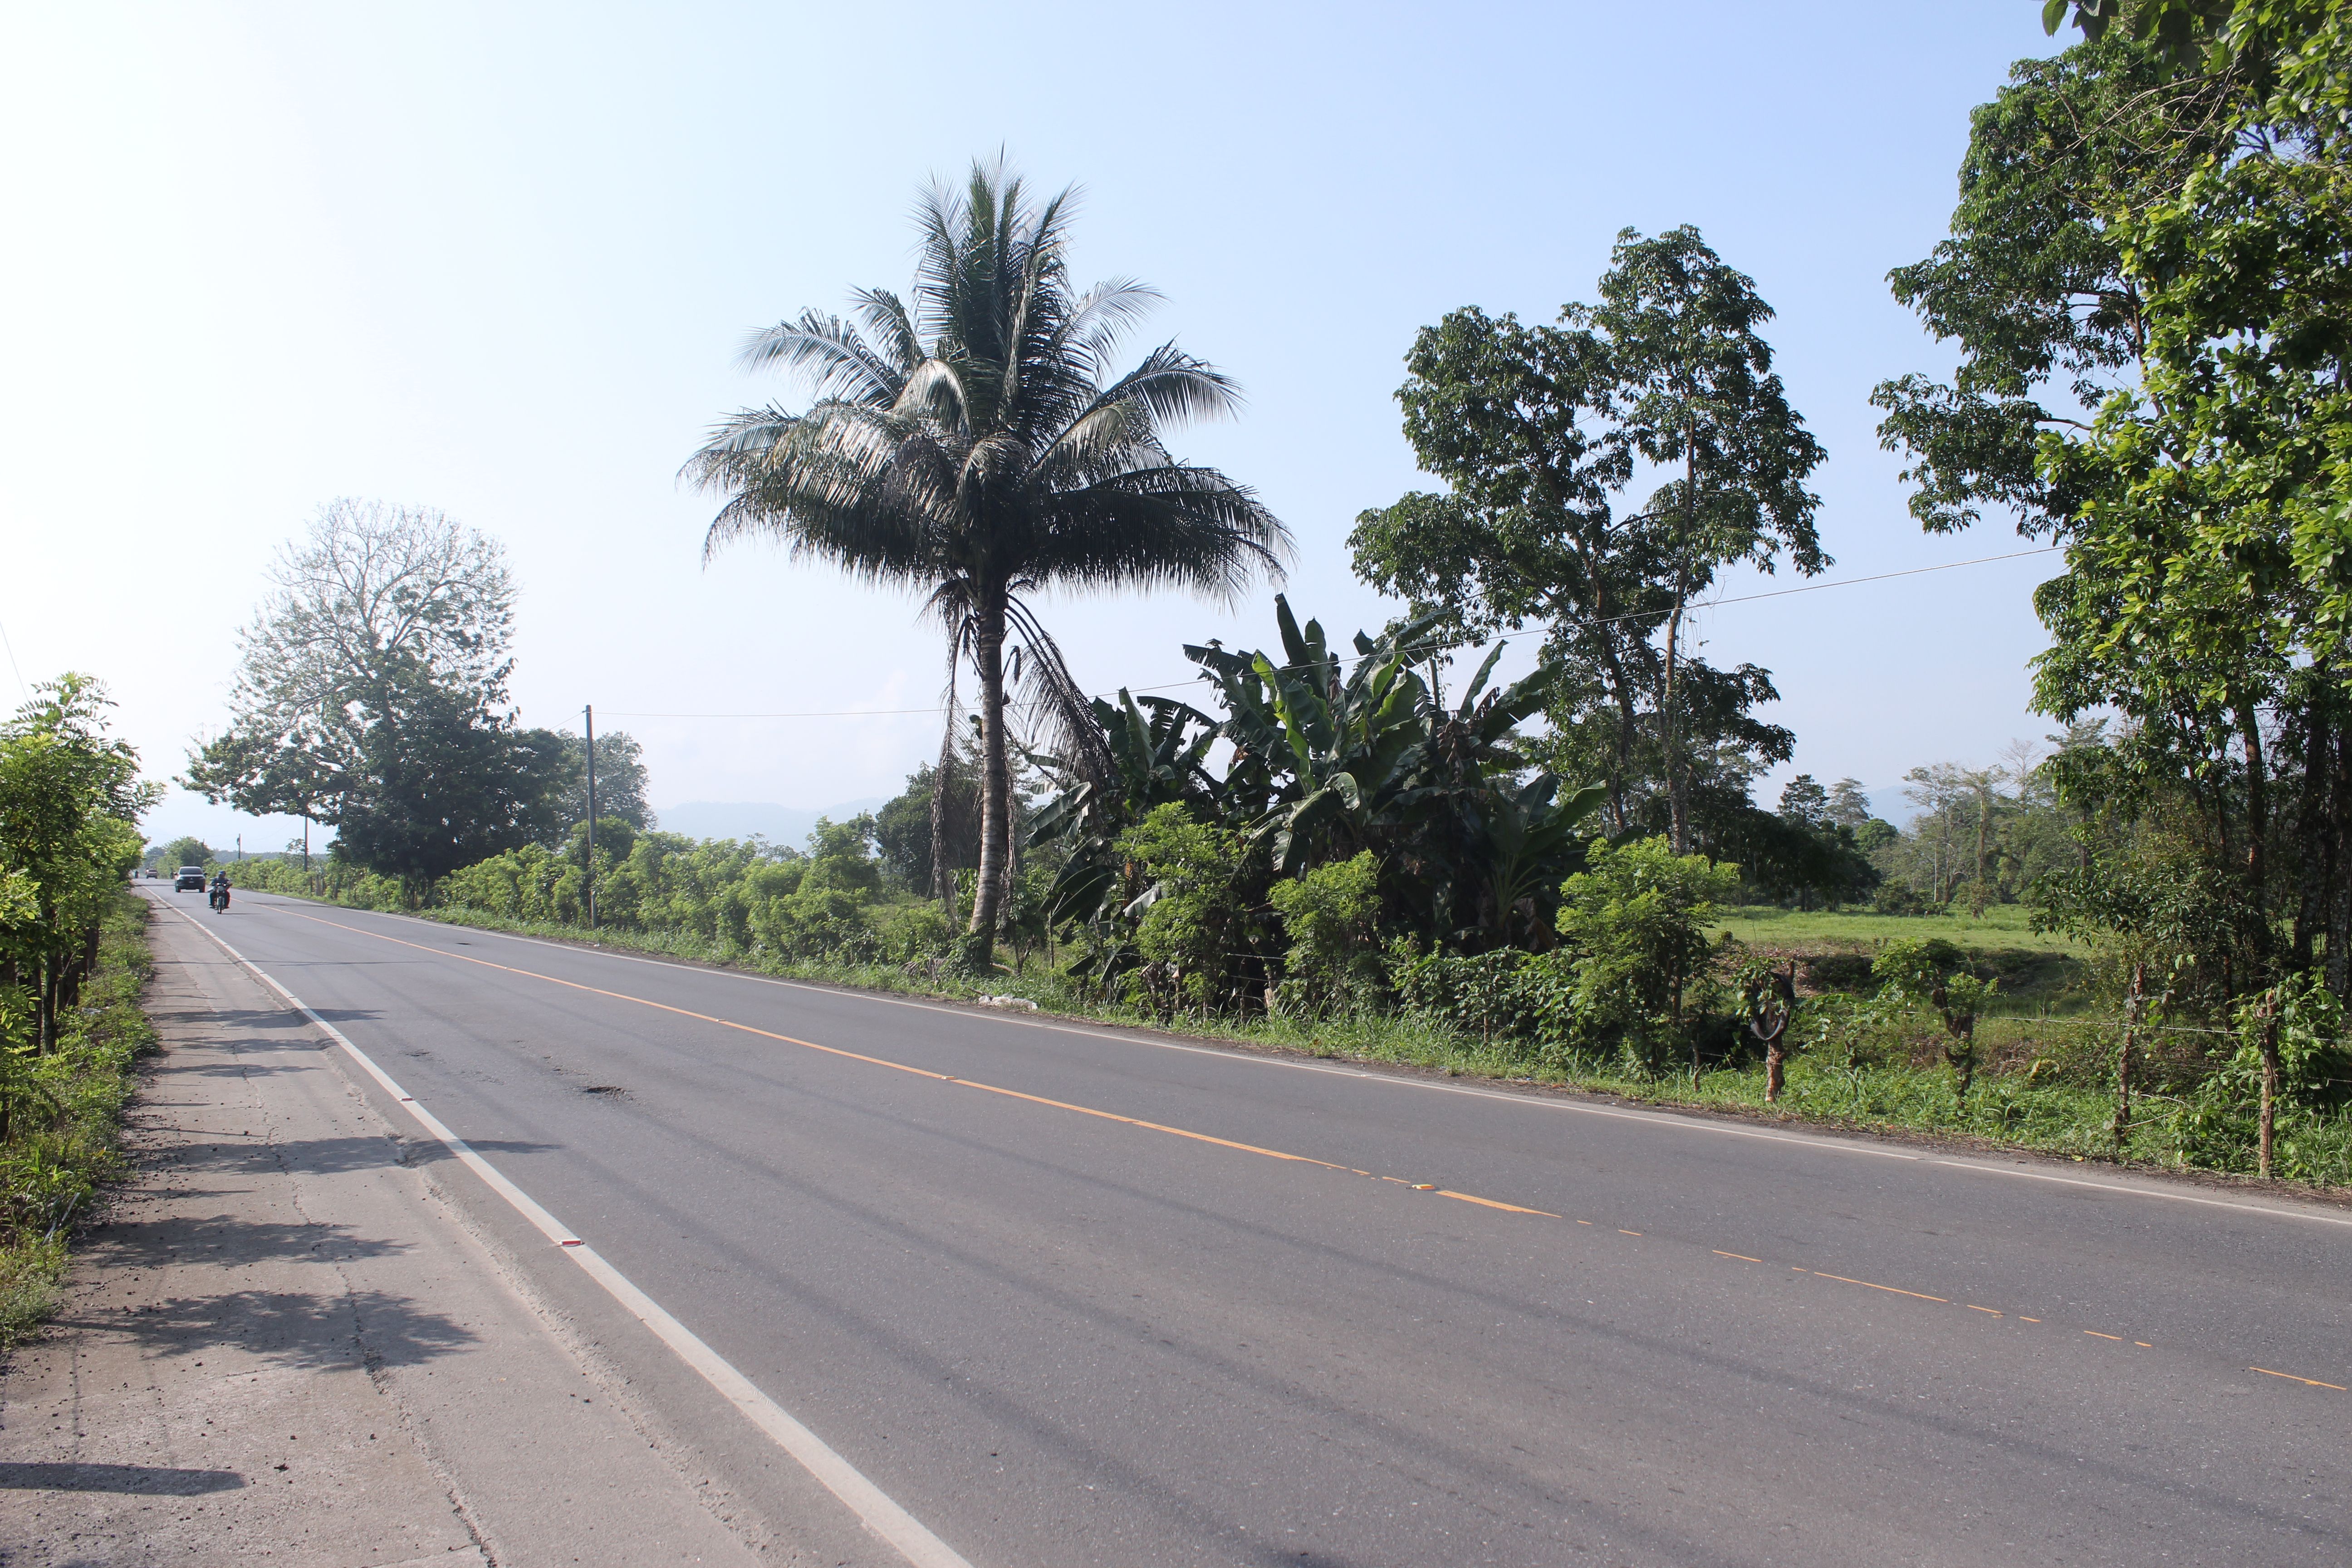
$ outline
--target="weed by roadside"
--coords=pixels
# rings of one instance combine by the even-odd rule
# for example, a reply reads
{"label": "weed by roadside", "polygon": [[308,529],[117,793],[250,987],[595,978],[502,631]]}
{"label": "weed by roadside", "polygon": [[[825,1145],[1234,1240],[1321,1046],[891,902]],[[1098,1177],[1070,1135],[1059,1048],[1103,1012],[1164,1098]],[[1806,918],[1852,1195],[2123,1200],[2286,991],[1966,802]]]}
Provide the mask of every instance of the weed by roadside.
{"label": "weed by roadside", "polygon": [[125,889],[102,921],[97,963],[82,984],[79,1004],[60,1024],[57,1044],[49,1051],[12,1050],[9,1064],[11,1114],[0,1151],[0,1351],[23,1341],[48,1314],[66,1260],[72,1226],[88,1217],[100,1184],[121,1173],[120,1137],[122,1110],[133,1090],[135,1061],[155,1048],[156,1036],[140,1004],[140,992],[152,970],[144,931],[150,906]]}

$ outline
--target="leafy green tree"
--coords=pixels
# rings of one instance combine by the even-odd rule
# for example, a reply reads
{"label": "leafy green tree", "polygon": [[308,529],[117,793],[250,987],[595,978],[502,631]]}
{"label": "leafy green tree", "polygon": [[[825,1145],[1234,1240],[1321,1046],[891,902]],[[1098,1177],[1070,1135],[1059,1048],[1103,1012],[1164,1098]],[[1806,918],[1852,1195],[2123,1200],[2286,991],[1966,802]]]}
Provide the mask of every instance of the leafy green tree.
{"label": "leafy green tree", "polygon": [[1267,875],[1263,861],[1241,833],[1194,819],[1180,803],[1160,805],[1119,837],[1120,850],[1139,864],[1150,885],[1143,896],[1134,943],[1149,964],[1141,977],[1143,992],[1168,1011],[1180,1000],[1197,1008],[1202,1016],[1232,999],[1233,955],[1253,948],[1250,911]]}
{"label": "leafy green tree", "polygon": [[[600,731],[595,740],[596,807],[601,835],[603,821],[610,816],[641,830],[656,826],[656,818],[647,800],[648,773],[642,759],[643,746],[625,731]],[[583,736],[567,730],[526,731],[531,752],[549,758],[552,765],[547,814],[559,832],[566,832],[587,817],[587,747]]]}
{"label": "leafy green tree", "polygon": [[2336,0],[2041,0],[2044,31],[2054,35],[2071,16],[2086,38],[2095,42],[2108,36],[2112,24],[2125,20],[2131,38],[2157,46],[2174,65],[2211,75],[2234,77],[2263,105],[2267,118],[2301,121],[2334,136],[2352,129],[2352,18]]}
{"label": "leafy green tree", "polygon": [[215,851],[201,839],[189,836],[184,836],[153,851],[154,862],[160,869],[168,874],[181,865],[206,865],[215,858]]}
{"label": "leafy green tree", "polygon": [[340,499],[320,511],[303,540],[287,545],[268,574],[274,591],[240,637],[240,661],[227,731],[192,753],[185,784],[207,797],[257,816],[282,813],[337,825],[345,795],[355,786],[375,718],[401,707],[404,690],[421,680],[491,712],[504,708],[515,589],[499,544],[436,510]]}
{"label": "leafy green tree", "polygon": [[[1788,403],[1759,329],[1771,313],[1748,280],[1686,226],[1653,238],[1621,233],[1597,307],[1569,305],[1550,328],[1458,310],[1416,337],[1399,398],[1420,465],[1448,487],[1361,514],[1350,541],[1359,576],[1471,636],[1538,623],[1548,627],[1547,660],[1558,670],[1549,710],[1555,732],[1580,753],[1553,757],[1555,771],[1607,779],[1612,825],[1621,834],[1645,821],[1639,795],[1655,793],[1668,836],[1687,848],[1703,794],[1747,805],[1753,763],[1785,760],[1792,742],[1785,731],[1753,719],[1751,709],[1776,697],[1765,670],[1714,670],[1683,647],[1683,619],[1690,600],[1735,561],[1769,568],[1785,553],[1805,574],[1823,567],[1807,480],[1823,454]],[[1672,476],[1638,510],[1619,504],[1643,473]]]}
{"label": "leafy green tree", "polygon": [[21,1024],[29,1037],[5,1041],[9,1048],[47,1052],[58,1039],[60,1015],[75,1005],[81,979],[95,960],[99,921],[127,873],[139,863],[143,843],[135,824],[161,790],[140,781],[137,753],[128,743],[107,734],[105,710],[112,705],[100,683],[86,675],[69,674],[36,687],[32,697],[0,730],[0,1006]]}
{"label": "leafy green tree", "polygon": [[1705,972],[1713,948],[1708,934],[1720,904],[1737,893],[1740,868],[1696,856],[1676,856],[1664,836],[1615,846],[1596,838],[1587,849],[1587,869],[1564,882],[1559,927],[1573,976],[1571,1005],[1585,1028],[1616,1040],[1653,1075],[1662,1070],[1668,1051],[1687,1045],[1695,1072],[1698,1065],[1696,1037],[1691,1030],[1690,992]]}
{"label": "leafy green tree", "polygon": [[1934,1007],[1946,1031],[1945,1057],[1952,1070],[1956,1106],[1964,1112],[1977,1066],[1977,1047],[1973,1031],[1979,1016],[1997,990],[1997,981],[1981,979],[1968,971],[1966,955],[1957,946],[1942,939],[1901,940],[1887,943],[1873,961],[1872,973],[1882,984],[1882,998],[1902,1004]]}
{"label": "leafy green tree", "polygon": [[858,294],[857,326],[812,311],[753,337],[745,362],[803,373],[818,394],[808,410],[749,409],[722,424],[686,467],[697,482],[729,498],[708,534],[707,555],[739,539],[770,535],[865,579],[920,591],[978,679],[982,735],[981,866],[970,929],[978,958],[992,942],[1009,877],[1015,827],[1005,714],[1008,638],[1022,640],[1025,671],[1075,742],[1087,738],[1089,710],[1024,596],[1045,589],[1175,586],[1229,599],[1255,572],[1277,570],[1287,531],[1247,489],[1213,469],[1175,461],[1162,442],[1169,426],[1234,410],[1235,386],[1207,363],[1166,343],[1125,374],[1110,374],[1111,355],[1155,294],[1129,279],[1074,290],[1066,262],[1071,195],[1033,205],[1017,177],[976,165],[962,192],[934,186],[917,204],[921,247],[912,305],[882,289]]}
{"label": "leafy green tree", "polygon": [[1380,909],[1378,865],[1369,849],[1350,858],[1313,868],[1299,878],[1276,880],[1267,894],[1291,943],[1286,954],[1282,998],[1292,1010],[1309,1016],[1361,1005],[1370,1001],[1378,987],[1382,965],[1377,926]]}
{"label": "leafy green tree", "polygon": [[552,838],[551,786],[562,759],[531,743],[530,733],[516,734],[483,708],[479,694],[447,689],[418,675],[389,682],[384,708],[368,706],[362,741],[340,804],[335,852],[343,859],[407,883],[414,903],[432,882],[466,866],[525,844]]}
{"label": "leafy green tree", "polygon": [[[1381,869],[1383,919],[1435,943],[1475,949],[1517,942],[1547,947],[1553,890],[1582,853],[1574,829],[1606,801],[1603,787],[1563,792],[1559,779],[1531,767],[1518,727],[1539,707],[1550,678],[1546,669],[1498,689],[1487,685],[1502,649],[1491,650],[1449,710],[1418,668],[1441,661],[1433,617],[1418,617],[1354,639],[1354,659],[1342,658],[1317,620],[1301,624],[1277,595],[1278,650],[1190,646],[1185,651],[1212,679],[1223,722],[1185,704],[1152,697],[1095,705],[1106,748],[1114,759],[1114,787],[1101,790],[1048,759],[1040,760],[1065,775],[1065,792],[1037,815],[1033,837],[1072,844],[1056,903],[1065,916],[1112,922],[1137,895],[1133,870],[1116,848],[1117,833],[1159,804],[1182,803],[1199,817],[1244,831],[1284,877],[1371,850]],[[1206,765],[1217,740],[1233,747],[1222,778]]]}
{"label": "leafy green tree", "polygon": [[801,887],[837,887],[862,895],[872,895],[881,888],[881,868],[872,853],[875,820],[871,814],[861,814],[839,824],[822,816],[805,840],[808,865]]}
{"label": "leafy green tree", "polygon": [[1652,497],[1647,512],[1661,531],[1674,607],[1666,621],[1659,710],[1663,723],[1675,849],[1690,850],[1689,778],[1684,763],[1676,682],[1680,634],[1689,601],[1725,564],[1746,560],[1768,570],[1783,549],[1807,574],[1825,566],[1813,520],[1820,500],[1804,485],[1826,455],[1789,405],[1759,329],[1773,315],[1749,278],[1727,266],[1689,225],[1654,238],[1622,231],[1591,321],[1609,344],[1615,416],[1623,436],[1645,461],[1681,475]]}
{"label": "leafy green tree", "polygon": [[939,897],[944,889],[935,880],[935,822],[945,826],[940,859],[949,872],[977,868],[979,846],[978,771],[960,756],[950,759],[950,776],[942,783],[937,764],[926,763],[908,776],[906,790],[876,812],[876,837],[886,874],[901,888]]}
{"label": "leafy green tree", "polygon": [[2020,531],[2042,538],[2063,532],[2088,498],[2079,486],[2040,468],[2042,434],[2083,427],[2109,395],[2142,376],[2148,331],[2145,286],[2126,264],[2116,216],[2176,190],[2204,159],[2228,144],[2212,89],[2178,80],[2172,67],[2147,48],[2113,41],[2015,64],[2008,86],[1973,113],[1949,237],[1925,259],[1890,273],[1895,294],[1960,356],[1948,384],[1913,374],[1880,384],[1872,401],[1886,414],[1878,430],[1883,447],[1905,455],[1911,511],[1930,532],[1959,531],[1991,510],[2015,517]]}
{"label": "leafy green tree", "polygon": [[[2352,985],[2352,761],[2344,741],[2352,715],[2341,629],[2352,570],[2341,506],[2348,405],[2340,380],[2352,304],[2339,261],[2352,239],[2342,120],[2327,98],[2344,69],[2304,47],[2341,26],[2294,5],[2251,9],[2176,5],[2139,12],[2154,42],[2135,42],[2096,23],[2102,39],[2016,68],[2011,88],[1978,115],[1952,243],[1895,280],[1939,331],[1959,341],[1963,369],[1950,389],[1890,383],[1886,437],[1914,452],[1920,516],[1932,526],[1965,526],[1980,504],[2003,504],[2067,545],[2067,570],[2036,595],[2054,646],[2036,662],[2036,705],[2069,722],[2111,710],[2126,720],[2100,754],[2061,755],[2051,776],[2066,806],[2104,825],[2106,851],[2067,875],[2070,909],[2148,907],[2116,826],[2136,823],[2197,862],[2173,878],[2222,900],[2197,964],[2225,997],[2266,986],[2281,969],[2323,963],[2338,994]],[[2215,47],[2189,53],[2161,11]],[[2067,404],[2042,395],[2055,374],[2071,376]]]}
{"label": "leafy green tree", "polygon": [[1778,816],[1779,831],[1757,846],[1742,865],[1748,879],[1774,898],[1796,897],[1801,908],[1811,909],[1816,898],[1832,904],[1864,898],[1876,886],[1881,877],[1857,839],[1854,828],[1832,816],[1830,792],[1810,774],[1798,774],[1782,791]]}

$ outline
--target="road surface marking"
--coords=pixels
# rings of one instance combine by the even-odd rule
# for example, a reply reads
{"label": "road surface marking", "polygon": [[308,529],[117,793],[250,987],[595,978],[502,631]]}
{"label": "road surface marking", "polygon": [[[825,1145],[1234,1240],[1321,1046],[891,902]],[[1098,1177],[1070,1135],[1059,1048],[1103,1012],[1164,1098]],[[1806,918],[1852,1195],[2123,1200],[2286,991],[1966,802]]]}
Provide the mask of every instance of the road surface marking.
{"label": "road surface marking", "polygon": [[2310,1386],[2326,1388],[2340,1392],[2352,1392],[2343,1386],[2257,1366],[2251,1366],[2248,1370],[2304,1384]]}
{"label": "road surface marking", "polygon": [[2083,1331],[2084,1334],[2119,1342],[2123,1342],[2121,1336],[2087,1330]]}
{"label": "road surface marking", "polygon": [[364,1071],[409,1110],[422,1126],[578,1265],[618,1302],[856,1514],[863,1526],[898,1552],[914,1568],[972,1568],[968,1562],[620,1272],[412,1097],[348,1037],[255,963],[200,922],[173,910],[337,1043]]}
{"label": "road surface marking", "polygon": [[[1791,1144],[1823,1152],[1932,1164],[1964,1171],[2084,1187],[2130,1195],[2350,1227],[2352,1216],[2200,1196],[2159,1188],[2095,1181],[1956,1159],[1903,1152],[1842,1140],[1724,1125],[1669,1110],[1623,1110],[1366,1070],[1326,1062],[1296,1060],[1234,1047],[1205,1046],[952,1005],[751,973],[734,969],[678,962],[469,925],[478,934],[566,952],[831,996],[843,1000],[946,1014],[965,1019],[1100,1039],[1118,1044],[1206,1056],[1238,1064],[1319,1073],[1416,1090],[1472,1096],[1531,1109],[1637,1121],[1659,1128]],[[449,930],[450,926],[383,911],[367,912]],[[331,921],[316,921],[366,935],[381,934]],[[443,949],[422,947],[440,956],[460,957]],[[310,901],[276,894],[289,903]],[[298,918],[318,920],[288,908]]]}
{"label": "road surface marking", "polygon": [[1942,1304],[1952,1304],[1947,1299],[1848,1278],[1831,1275],[1820,1271],[1800,1270],[1812,1273],[1816,1277],[1864,1286],[1867,1288]]}
{"label": "road surface marking", "polygon": [[2005,1316],[2001,1310],[1971,1304],[1965,1304],[1970,1310],[1987,1313],[1997,1316]]}
{"label": "road surface marking", "polygon": [[1436,1189],[1441,1195],[1505,1211],[1556,1218],[1563,1217],[1555,1214],[1444,1189]]}
{"label": "road surface marking", "polygon": [[[967,1087],[1055,1109],[1064,1110],[1145,1130],[1164,1132],[1171,1135],[1275,1159],[1312,1165],[1326,1169],[1366,1175],[1370,1173],[1334,1163],[1224,1139],[1176,1127],[1152,1122],[1074,1103],[1056,1100],[989,1084],[982,1081],[956,1077],[839,1047],[830,1047],[770,1031],[714,1016],[703,1014],[640,997],[499,963],[488,960],[451,952],[446,949],[412,942],[381,933],[289,910],[297,918],[361,935],[408,947],[443,958],[455,959],[470,963],[613,999],[625,1001],[730,1028],[760,1037],[798,1046],[845,1058],[883,1067],[946,1083]],[[1558,1109],[1573,1110],[1599,1114],[1612,1114],[1601,1111],[1597,1108],[1559,1104],[1555,1102],[1529,1101],[1524,1097],[1485,1090],[1456,1089],[1451,1086],[1413,1083],[1410,1080],[1393,1080],[1378,1074],[1357,1072],[1348,1069],[1325,1067],[1318,1064],[1285,1062],[1277,1059],[1255,1058],[1211,1047],[1184,1046],[1174,1042],[1162,1042],[1148,1040],[1136,1040],[1129,1037],[1097,1030],[1081,1029],[1015,1018],[997,1018],[997,1022],[1017,1023],[1024,1026],[1050,1028],[1059,1032],[1076,1034],[1124,1043],[1154,1045],[1197,1054],[1212,1055],[1233,1060],[1302,1068],[1307,1069],[1339,1073],[1343,1075],[1369,1079],[1377,1081],[1402,1081],[1412,1087],[1438,1089],[1449,1092],[1471,1093],[1515,1103],[1549,1104]],[[765,977],[744,975],[737,972],[701,969],[697,966],[675,963],[619,953],[601,953],[602,956],[619,958],[625,961],[647,963],[660,967],[676,968],[701,973],[714,973],[784,986],[788,988],[815,991],[824,994],[845,996],[852,999],[887,1002],[896,1005],[914,1006],[921,1010],[950,1013],[960,1016],[974,1016],[965,1009],[939,1006],[934,1005],[908,1002],[894,998],[864,995],[855,992],[836,991],[831,988],[790,982],[770,980]],[[2295,1211],[2276,1209],[2257,1205],[2228,1203],[2219,1200],[2202,1199],[2115,1184],[2083,1181],[2076,1178],[2054,1177],[2042,1178],[2069,1184],[2092,1187],[2130,1194],[2171,1198],[2213,1206],[2244,1209],[2252,1212],[2283,1217],[2320,1219],[2326,1222],[2352,1225],[2352,1220],[2337,1219],[2332,1216],[2299,1213]],[[1850,1283],[1882,1291],[1933,1303],[1967,1305],[1972,1310],[1996,1316],[2007,1316],[2001,1310],[1966,1303],[1955,1303],[1949,1299],[1804,1268],[1801,1266],[1792,1266],[1792,1271],[1807,1273],[1841,1282]],[[1395,1183],[1423,1191],[1436,1190],[1442,1195],[1495,1209],[1542,1217],[1560,1218],[1565,1217],[1552,1213],[1445,1189],[1437,1189],[1431,1185],[1411,1183],[1402,1178],[1383,1175],[1380,1179]],[[2038,1175],[2037,1173],[2015,1172],[1963,1162],[1911,1155],[1893,1155],[1918,1163],[1928,1163],[1945,1165],[1958,1169],[1979,1171],[2000,1174]],[[1891,1152],[1869,1150],[1852,1150],[1847,1146],[1819,1140],[1765,1134],[1746,1133],[1749,1136],[1764,1136],[1775,1141],[1804,1143],[1834,1151],[1886,1153]],[[577,947],[572,944],[542,942],[536,939],[515,936],[510,933],[486,931],[486,934],[506,936],[509,939],[543,946],[578,952]],[[1671,1118],[1662,1118],[1654,1113],[1645,1113],[1634,1119],[1664,1121],[1666,1125],[1694,1125],[1697,1130],[1744,1132],[1744,1130],[1714,1128],[1680,1122]],[[2084,1330],[2086,1333],[2121,1342],[2122,1337]],[[1711,1248],[1722,1256],[1759,1262],[1763,1260],[1751,1258],[1744,1255],[1722,1252]],[[1643,1233],[1620,1227],[1619,1234],[1642,1238]],[[2021,1315],[2017,1321],[2039,1324],[2042,1320]],[[2311,1380],[2296,1379],[2313,1383],[2314,1386],[2336,1388],[2339,1385],[2315,1382]],[[1578,1218],[1574,1223],[1590,1226],[1593,1222]],[[2142,1348],[2154,1348],[2147,1342],[2134,1342]],[[2293,1376],[2285,1373],[2273,1373],[2279,1376]]]}
{"label": "road surface marking", "polygon": [[1717,1249],[1712,1249],[1717,1256],[1752,1262],[1761,1263],[1763,1260],[1734,1253],[1727,1252]]}
{"label": "road surface marking", "polygon": [[[615,1000],[626,1002],[787,1044],[952,1085],[1264,1157],[1349,1173],[1362,1173],[1344,1164],[1244,1142],[987,1083],[804,1039],[629,994],[444,950],[296,912],[298,918],[447,958]],[[1558,1215],[1392,1177],[1385,1179],[1467,1203],[1511,1212],[1558,1218]]]}

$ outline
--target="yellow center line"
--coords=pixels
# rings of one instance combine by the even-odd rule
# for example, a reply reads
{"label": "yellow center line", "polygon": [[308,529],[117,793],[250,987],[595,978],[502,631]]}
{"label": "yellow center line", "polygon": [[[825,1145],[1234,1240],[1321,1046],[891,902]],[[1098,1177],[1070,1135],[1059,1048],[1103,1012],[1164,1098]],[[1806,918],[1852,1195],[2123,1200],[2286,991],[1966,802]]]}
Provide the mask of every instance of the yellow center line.
{"label": "yellow center line", "polygon": [[1436,1189],[1441,1195],[1509,1212],[1559,1218],[1559,1215],[1444,1189]]}
{"label": "yellow center line", "polygon": [[1951,1304],[1948,1299],[1932,1296],[1865,1281],[1831,1275],[1819,1271],[1809,1271],[1816,1277],[1832,1279],[1841,1282],[1852,1283],[1887,1292],[1943,1304]]}
{"label": "yellow center line", "polygon": [[[440,956],[615,1000],[619,1000],[840,1058],[1043,1106],[1271,1159],[1351,1173],[1367,1173],[1339,1163],[1246,1143],[928,1069],[885,1058],[791,1037],[727,1019],[468,955],[455,954],[423,944],[289,910],[300,919]],[[1498,1210],[1558,1218],[1555,1214],[1422,1184],[1417,1190],[1436,1191],[1444,1196]],[[1410,1186],[1401,1178],[1384,1178]]]}
{"label": "yellow center line", "polygon": [[2248,1370],[2317,1387],[2326,1388],[2340,1392],[2351,1391],[2343,1386],[2256,1366],[2251,1366]]}
{"label": "yellow center line", "polygon": [[[1374,1173],[1339,1163],[1216,1136],[943,1073],[886,1058],[792,1037],[721,1017],[419,943],[289,910],[296,918],[449,959],[685,1017],[835,1057],[1049,1108],[1258,1156],[1368,1177]],[[1502,1212],[1552,1218],[1566,1217],[1552,1213],[1392,1176],[1380,1176],[1381,1180]],[[1792,1271],[1933,1303],[1955,1304],[1948,1299],[1791,1265]],[[2330,1390],[2350,1391],[2340,1385],[2254,1366],[2252,1371]],[[1712,1248],[1717,1256],[1760,1264],[1763,1259]],[[2124,1337],[2084,1329],[2084,1334],[2123,1343]],[[2004,1316],[2000,1310],[1958,1302],[1979,1312]],[[1642,1238],[1645,1233],[1619,1227],[1619,1234]],[[2019,1315],[2019,1321],[2039,1324],[2042,1319]],[[1594,1222],[1576,1218],[1576,1225],[1591,1226]],[[2148,1342],[2133,1342],[2138,1348],[2153,1348]]]}

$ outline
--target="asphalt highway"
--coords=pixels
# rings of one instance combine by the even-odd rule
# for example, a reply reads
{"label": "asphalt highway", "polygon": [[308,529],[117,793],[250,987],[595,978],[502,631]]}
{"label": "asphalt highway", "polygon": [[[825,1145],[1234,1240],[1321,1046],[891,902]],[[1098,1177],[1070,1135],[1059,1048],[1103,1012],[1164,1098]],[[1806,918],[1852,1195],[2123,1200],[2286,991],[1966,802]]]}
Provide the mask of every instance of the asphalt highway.
{"label": "asphalt highway", "polygon": [[[2239,1191],[1672,1115],[1454,1080],[1255,1056],[1166,1037],[810,987],[240,892],[222,917],[194,894],[152,896],[213,929],[379,1064],[404,1090],[913,1518],[972,1564],[1673,1564],[2312,1563],[2352,1563],[2352,1212]],[[641,1323],[601,1295],[491,1187],[457,1170],[453,1187],[751,1513],[780,1521],[839,1504]],[[352,1079],[395,1120],[403,1109],[356,1068]]]}

